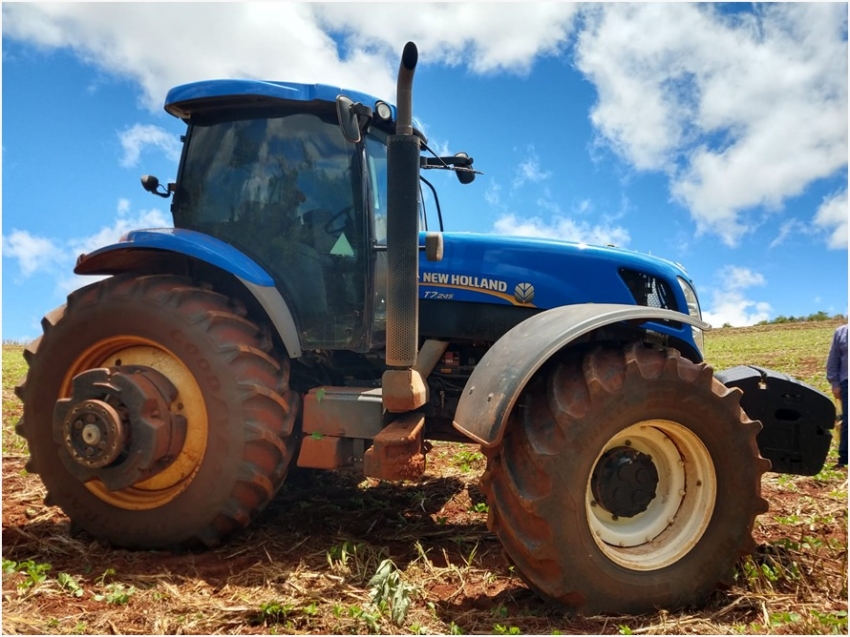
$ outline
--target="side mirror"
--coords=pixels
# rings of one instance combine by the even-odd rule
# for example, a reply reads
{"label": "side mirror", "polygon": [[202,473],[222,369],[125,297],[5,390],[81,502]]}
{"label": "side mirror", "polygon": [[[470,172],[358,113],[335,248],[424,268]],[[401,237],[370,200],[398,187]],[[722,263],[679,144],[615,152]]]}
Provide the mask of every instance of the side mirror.
{"label": "side mirror", "polygon": [[337,112],[341,130],[345,138],[349,141],[356,143],[361,140],[361,133],[357,116],[352,112],[351,108],[354,103],[350,98],[340,95],[336,99]]}
{"label": "side mirror", "polygon": [[146,191],[164,198],[168,198],[171,193],[171,188],[163,189],[164,191],[160,191],[160,184],[157,177],[150,175],[143,175],[141,178],[141,184]]}
{"label": "side mirror", "polygon": [[454,162],[457,169],[455,172],[460,183],[464,185],[470,184],[474,181],[476,172],[472,168],[472,160],[467,153],[459,152],[454,156],[458,159]]}
{"label": "side mirror", "polygon": [[353,143],[357,143],[362,139],[361,124],[361,117],[367,120],[372,118],[372,109],[360,103],[355,103],[349,98],[343,95],[338,95],[336,102],[338,118],[341,130],[345,138]]}

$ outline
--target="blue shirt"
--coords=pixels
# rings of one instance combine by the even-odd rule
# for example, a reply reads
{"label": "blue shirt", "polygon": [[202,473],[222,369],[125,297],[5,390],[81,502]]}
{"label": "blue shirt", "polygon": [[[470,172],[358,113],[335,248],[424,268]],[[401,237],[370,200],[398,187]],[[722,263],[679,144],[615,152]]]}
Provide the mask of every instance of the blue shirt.
{"label": "blue shirt", "polygon": [[837,387],[848,380],[848,327],[846,324],[837,328],[834,334],[832,345],[827,360],[827,379],[830,383],[832,387]]}

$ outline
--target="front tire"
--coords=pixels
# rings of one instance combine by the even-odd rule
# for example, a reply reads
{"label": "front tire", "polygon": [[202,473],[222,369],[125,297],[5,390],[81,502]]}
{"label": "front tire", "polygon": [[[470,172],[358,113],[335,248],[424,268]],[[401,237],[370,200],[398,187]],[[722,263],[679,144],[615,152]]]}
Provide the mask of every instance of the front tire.
{"label": "front tire", "polygon": [[[298,395],[288,389],[288,358],[272,358],[270,340],[245,316],[241,306],[212,291],[194,286],[183,277],[119,275],[71,293],[67,305],[50,312],[42,322],[44,334],[24,351],[29,368],[26,380],[17,390],[25,409],[17,431],[27,439],[31,457],[26,469],[39,474],[47,490],[46,503],[60,506],[71,520],[72,526],[113,544],[129,548],[168,548],[198,544],[214,546],[235,529],[246,526],[276,494],[295,454],[297,435],[294,429],[299,403]],[[68,425],[66,445],[59,434],[63,403],[72,403],[79,389],[73,380],[99,369],[146,375],[173,389],[163,399],[171,420],[180,424],[173,450],[158,464],[141,472],[121,469],[134,453],[111,454],[111,466],[90,469],[77,467],[87,459],[71,443],[85,445]],[[78,402],[83,405],[101,405],[103,414],[124,414],[113,425],[116,439],[128,446],[140,432],[126,433],[128,418],[120,391],[109,397]],[[129,484],[110,485],[108,477],[116,473]],[[102,385],[92,381],[93,392]],[[118,403],[113,409],[103,401]]]}
{"label": "front tire", "polygon": [[539,376],[525,391],[513,412],[502,444],[490,453],[481,486],[490,504],[488,523],[523,576],[539,592],[584,613],[636,613],[701,603],[719,585],[729,583],[738,557],[755,549],[751,534],[755,516],[768,510],[760,494],[761,476],[770,463],[759,456],[755,438],[761,424],[748,420],[739,405],[740,392],[726,388],[714,378],[710,367],[684,359],[674,350],[660,352],[632,343],[624,349],[603,347],[571,356]]}

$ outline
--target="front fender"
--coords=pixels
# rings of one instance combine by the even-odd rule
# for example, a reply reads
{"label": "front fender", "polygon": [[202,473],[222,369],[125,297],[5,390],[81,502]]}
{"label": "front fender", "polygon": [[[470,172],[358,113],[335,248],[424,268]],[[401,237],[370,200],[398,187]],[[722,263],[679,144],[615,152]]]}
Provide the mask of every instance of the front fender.
{"label": "front fender", "polygon": [[301,356],[299,333],[290,309],[278,290],[272,277],[258,264],[235,247],[211,236],[192,230],[173,228],[130,231],[120,242],[106,246],[79,257],[74,272],[81,275],[100,274],[114,274],[135,270],[144,270],[168,260],[168,256],[177,255],[206,262],[232,275],[242,283],[265,311],[281,339],[290,357],[297,358]]}
{"label": "front fender", "polygon": [[456,411],[453,425],[458,430],[485,447],[495,447],[501,442],[508,416],[520,394],[535,372],[553,355],[579,337],[605,326],[626,321],[673,321],[708,330],[711,325],[678,312],[641,306],[610,304],[581,304],[557,307],[535,315],[520,323],[504,334],[484,355],[473,371],[464,389]]}

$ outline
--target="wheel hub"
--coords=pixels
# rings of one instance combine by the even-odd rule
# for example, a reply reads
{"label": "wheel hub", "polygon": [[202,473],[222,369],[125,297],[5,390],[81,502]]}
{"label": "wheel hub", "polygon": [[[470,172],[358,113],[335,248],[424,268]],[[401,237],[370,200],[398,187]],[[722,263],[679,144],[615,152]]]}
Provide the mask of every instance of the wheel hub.
{"label": "wheel hub", "polygon": [[651,456],[627,446],[619,446],[606,451],[596,464],[591,481],[591,490],[596,503],[616,517],[631,518],[647,510],[650,503],[655,497],[659,479],[659,475]]}
{"label": "wheel hub", "polygon": [[104,467],[117,459],[126,442],[126,430],[121,415],[113,406],[103,400],[88,399],[73,406],[63,421],[62,430],[65,450],[76,463],[91,469]]}
{"label": "wheel hub", "polygon": [[161,472],[175,459],[185,441],[186,421],[182,416],[171,413],[170,406],[178,395],[174,385],[162,374],[151,368],[138,365],[126,365],[107,368],[90,369],[75,376],[72,381],[72,397],[58,400],[54,408],[53,437],[60,445],[61,459],[73,476],[82,482],[99,479],[109,491],[124,489]]}

